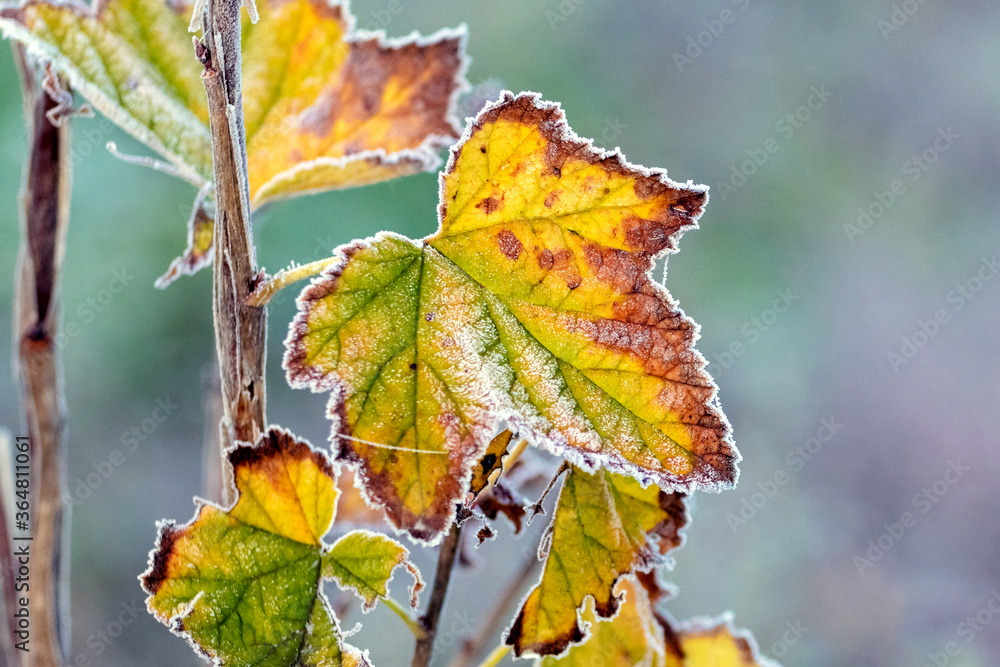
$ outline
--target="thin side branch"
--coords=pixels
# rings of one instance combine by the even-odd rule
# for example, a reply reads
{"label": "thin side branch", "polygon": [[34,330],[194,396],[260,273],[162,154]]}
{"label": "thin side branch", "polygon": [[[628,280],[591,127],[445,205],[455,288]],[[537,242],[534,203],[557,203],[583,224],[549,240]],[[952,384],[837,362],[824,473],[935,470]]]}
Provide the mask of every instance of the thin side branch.
{"label": "thin side branch", "polygon": [[[528,584],[534,580],[542,563],[533,551],[523,559],[516,573],[505,587],[503,596],[494,606],[487,619],[463,643],[461,651],[451,662],[450,667],[471,667],[474,661],[489,645],[497,628],[502,628],[511,623],[510,611],[521,599]],[[510,649],[510,646],[502,645],[502,648]]]}
{"label": "thin side branch", "polygon": [[222,448],[229,448],[237,441],[254,442],[265,427],[265,398],[264,369],[266,334],[266,308],[245,305],[259,280],[251,231],[246,151],[241,88],[241,41],[240,0],[210,0],[205,18],[204,43],[197,45],[199,57],[205,66],[202,76],[207,94],[212,140],[216,203],[214,255],[213,309],[221,383],[224,416],[220,425]]}
{"label": "thin side branch", "polygon": [[[39,73],[17,45],[14,53],[21,74],[29,139],[29,153],[25,165],[22,195],[22,239],[18,262],[15,307],[15,329],[17,336],[17,361],[23,415],[30,443],[30,533],[16,523],[13,536],[15,556],[25,545],[30,545],[31,586],[28,606],[31,620],[30,651],[23,656],[27,667],[56,667],[65,663],[69,645],[67,520],[65,524],[62,500],[64,485],[65,402],[62,391],[62,368],[55,343],[57,322],[57,279],[64,251],[70,192],[69,121],[58,101],[41,89]],[[57,128],[49,119],[58,113],[62,121]]]}
{"label": "thin side branch", "polygon": [[448,591],[456,557],[461,538],[461,525],[457,523],[452,525],[451,530],[442,543],[439,554],[433,589],[427,610],[420,620],[426,635],[417,641],[411,667],[428,667],[433,653],[433,647],[440,617]]}
{"label": "thin side branch", "polygon": [[337,258],[329,258],[294,267],[280,271],[272,277],[261,283],[247,300],[248,305],[259,306],[266,305],[278,291],[307,278],[317,275],[337,261]]}

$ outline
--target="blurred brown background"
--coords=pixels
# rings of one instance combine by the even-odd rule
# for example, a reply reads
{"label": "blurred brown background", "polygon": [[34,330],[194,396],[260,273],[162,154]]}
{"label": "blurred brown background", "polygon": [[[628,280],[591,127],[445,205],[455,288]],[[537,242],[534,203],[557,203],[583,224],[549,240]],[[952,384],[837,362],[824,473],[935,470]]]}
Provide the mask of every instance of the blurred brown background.
{"label": "blurred brown background", "polygon": [[[734,610],[738,625],[752,629],[765,652],[788,665],[953,665],[965,667],[1000,665],[1000,618],[987,607],[1000,585],[1000,409],[1000,283],[995,262],[1000,249],[1000,16],[994,2],[708,2],[365,0],[352,3],[361,27],[383,27],[393,36],[469,23],[472,84],[494,78],[515,91],[532,89],[564,104],[572,128],[640,164],[668,168],[673,179],[708,183],[713,192],[700,230],[688,232],[670,263],[668,288],[704,329],[699,348],[709,358],[743,458],[739,488],[720,495],[698,494],[693,524],[670,577],[681,591],[669,608],[677,618]],[[201,484],[201,370],[213,355],[208,272],[158,292],[151,284],[183,246],[192,188],[167,176],[116,161],[102,148],[109,139],[133,154],[144,150],[118,131],[101,132],[99,119],[73,121],[77,164],[63,291],[64,321],[79,326],[63,347],[70,420],[69,481],[74,494],[72,551],[73,653],[103,665],[197,665],[200,659],[143,612],[138,581],[160,517],[188,519]],[[259,259],[269,270],[326,256],[333,246],[384,228],[419,237],[435,229],[436,176],[427,174],[389,184],[275,204],[255,217]],[[18,234],[16,201],[25,142],[16,79],[8,49],[0,51],[0,348],[9,348],[10,303]],[[490,603],[543,521],[525,539],[499,539],[480,550],[490,569],[461,573],[443,619],[442,655]],[[289,293],[270,310],[269,417],[320,444],[327,439],[323,397],[286,388],[280,368],[281,342],[295,306]],[[396,619],[377,609],[355,639],[382,666],[408,665],[412,644]],[[20,429],[8,354],[0,353],[0,425]],[[80,487],[115,448],[129,452],[98,488]],[[151,421],[158,401],[177,406],[163,422]],[[434,559],[418,553],[417,560],[429,577]],[[111,295],[116,272],[126,287]],[[355,608],[343,625],[363,619]]]}

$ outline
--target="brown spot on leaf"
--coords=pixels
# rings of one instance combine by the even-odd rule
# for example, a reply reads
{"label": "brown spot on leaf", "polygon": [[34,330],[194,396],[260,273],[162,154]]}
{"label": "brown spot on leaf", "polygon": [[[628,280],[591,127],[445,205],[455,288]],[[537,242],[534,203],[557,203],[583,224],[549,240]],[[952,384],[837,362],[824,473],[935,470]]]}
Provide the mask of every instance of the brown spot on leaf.
{"label": "brown spot on leaf", "polygon": [[554,263],[554,257],[552,251],[546,248],[537,254],[537,261],[540,268],[547,271],[553,267]]}
{"label": "brown spot on leaf", "polygon": [[[376,147],[363,124],[377,116],[391,117],[394,121],[391,145],[384,146],[391,151],[417,147],[433,134],[449,141],[457,134],[449,119],[449,106],[452,94],[459,84],[457,74],[462,68],[461,37],[449,37],[437,42],[420,44],[414,41],[386,47],[378,38],[364,39],[349,42],[349,53],[336,83],[327,87],[313,105],[301,116],[300,130],[328,139],[339,121],[361,129],[337,151],[327,151],[330,155],[349,149],[362,150]],[[385,99],[385,92],[390,79],[394,88],[405,92],[394,99]]]}
{"label": "brown spot on leaf", "polygon": [[[624,158],[618,153],[606,154],[568,132],[563,112],[557,105],[541,101],[536,95],[524,94],[517,96],[509,93],[503,103],[481,114],[472,128],[472,135],[487,126],[501,120],[535,128],[546,142],[543,159],[550,174],[560,178],[567,162],[598,165],[610,175],[632,178],[636,197],[643,201],[653,201],[654,205],[647,215],[648,222],[655,223],[669,236],[679,229],[690,226],[702,211],[707,196],[704,192],[673,184],[667,179],[664,171],[655,169],[645,173],[624,162]],[[610,194],[610,188],[591,181],[582,187],[592,189],[601,187],[605,195]],[[640,232],[636,241],[643,241],[648,234]],[[635,247],[648,248],[648,242]],[[661,249],[669,245],[660,240]]]}
{"label": "brown spot on leaf", "polygon": [[518,259],[523,248],[522,243],[513,232],[508,229],[503,229],[497,234],[497,238],[500,249],[504,256],[513,261]]}
{"label": "brown spot on leaf", "polygon": [[503,197],[499,198],[492,195],[481,200],[476,206],[476,208],[483,210],[486,215],[489,215],[498,210],[502,210],[503,206]]}
{"label": "brown spot on leaf", "polygon": [[551,208],[558,198],[562,190],[554,190],[548,194],[543,202],[545,207]]}

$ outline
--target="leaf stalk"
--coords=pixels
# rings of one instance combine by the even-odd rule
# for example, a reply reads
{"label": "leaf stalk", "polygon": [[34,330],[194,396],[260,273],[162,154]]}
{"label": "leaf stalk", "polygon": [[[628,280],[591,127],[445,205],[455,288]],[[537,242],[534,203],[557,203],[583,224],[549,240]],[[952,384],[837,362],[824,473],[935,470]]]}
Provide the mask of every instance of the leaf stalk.
{"label": "leaf stalk", "polygon": [[398,616],[407,626],[418,640],[426,638],[426,632],[418,620],[401,605],[401,604],[391,597],[387,596],[381,598],[384,604]]}

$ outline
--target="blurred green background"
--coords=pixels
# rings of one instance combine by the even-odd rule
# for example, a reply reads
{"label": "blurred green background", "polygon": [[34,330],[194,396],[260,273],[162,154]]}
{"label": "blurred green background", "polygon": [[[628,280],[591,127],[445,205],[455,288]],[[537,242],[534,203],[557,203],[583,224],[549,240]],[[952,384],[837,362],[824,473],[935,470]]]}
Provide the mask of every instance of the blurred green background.
{"label": "blurred green background", "polygon": [[[734,610],[737,625],[753,630],[763,651],[787,665],[1000,665],[1000,619],[986,606],[1000,586],[1000,337],[995,259],[1000,246],[1000,15],[994,2],[771,2],[722,0],[706,3],[661,2],[404,0],[352,2],[360,27],[383,27],[393,36],[468,23],[471,82],[539,92],[564,105],[571,127],[605,147],[619,146],[631,162],[667,168],[674,179],[709,184],[713,192],[699,230],[689,232],[671,260],[667,287],[704,329],[699,348],[709,359],[743,459],[738,489],[718,495],[697,494],[688,540],[668,577],[680,588],[669,609],[677,619]],[[213,357],[208,271],[158,292],[152,284],[182,247],[193,188],[162,174],[120,163],[102,148],[111,139],[128,153],[145,152],[121,132],[102,133],[98,118],[73,121],[77,164],[62,292],[63,320],[80,328],[62,347],[69,412],[69,483],[77,497],[72,516],[73,659],[100,665],[197,665],[200,660],[167,630],[140,611],[144,597],[137,583],[161,517],[187,520],[202,483],[202,371]],[[341,243],[388,228],[417,238],[435,230],[436,175],[426,174],[387,184],[274,204],[254,218],[259,260],[269,270],[326,256]],[[16,75],[8,49],[0,49],[0,345],[9,348],[11,294],[18,235],[16,202],[25,143]],[[442,659],[487,608],[545,521],[537,521],[527,536],[488,543],[480,551],[485,567],[460,572],[443,618]],[[288,389],[279,366],[285,329],[294,312],[293,293],[281,296],[270,312],[269,417],[317,443],[326,443],[325,397]],[[396,620],[378,609],[352,642],[370,648],[376,665],[408,665],[412,643]],[[151,419],[158,400],[178,406],[87,498],[77,489],[132,429]],[[20,430],[9,356],[0,353],[0,425]],[[129,281],[121,294],[104,293],[116,271]],[[417,562],[429,577],[434,554],[418,553]],[[362,618],[355,606],[343,623],[348,629]],[[913,525],[895,529],[905,511],[915,516]],[[858,226],[859,207],[872,217]],[[130,620],[117,638],[116,620]]]}

